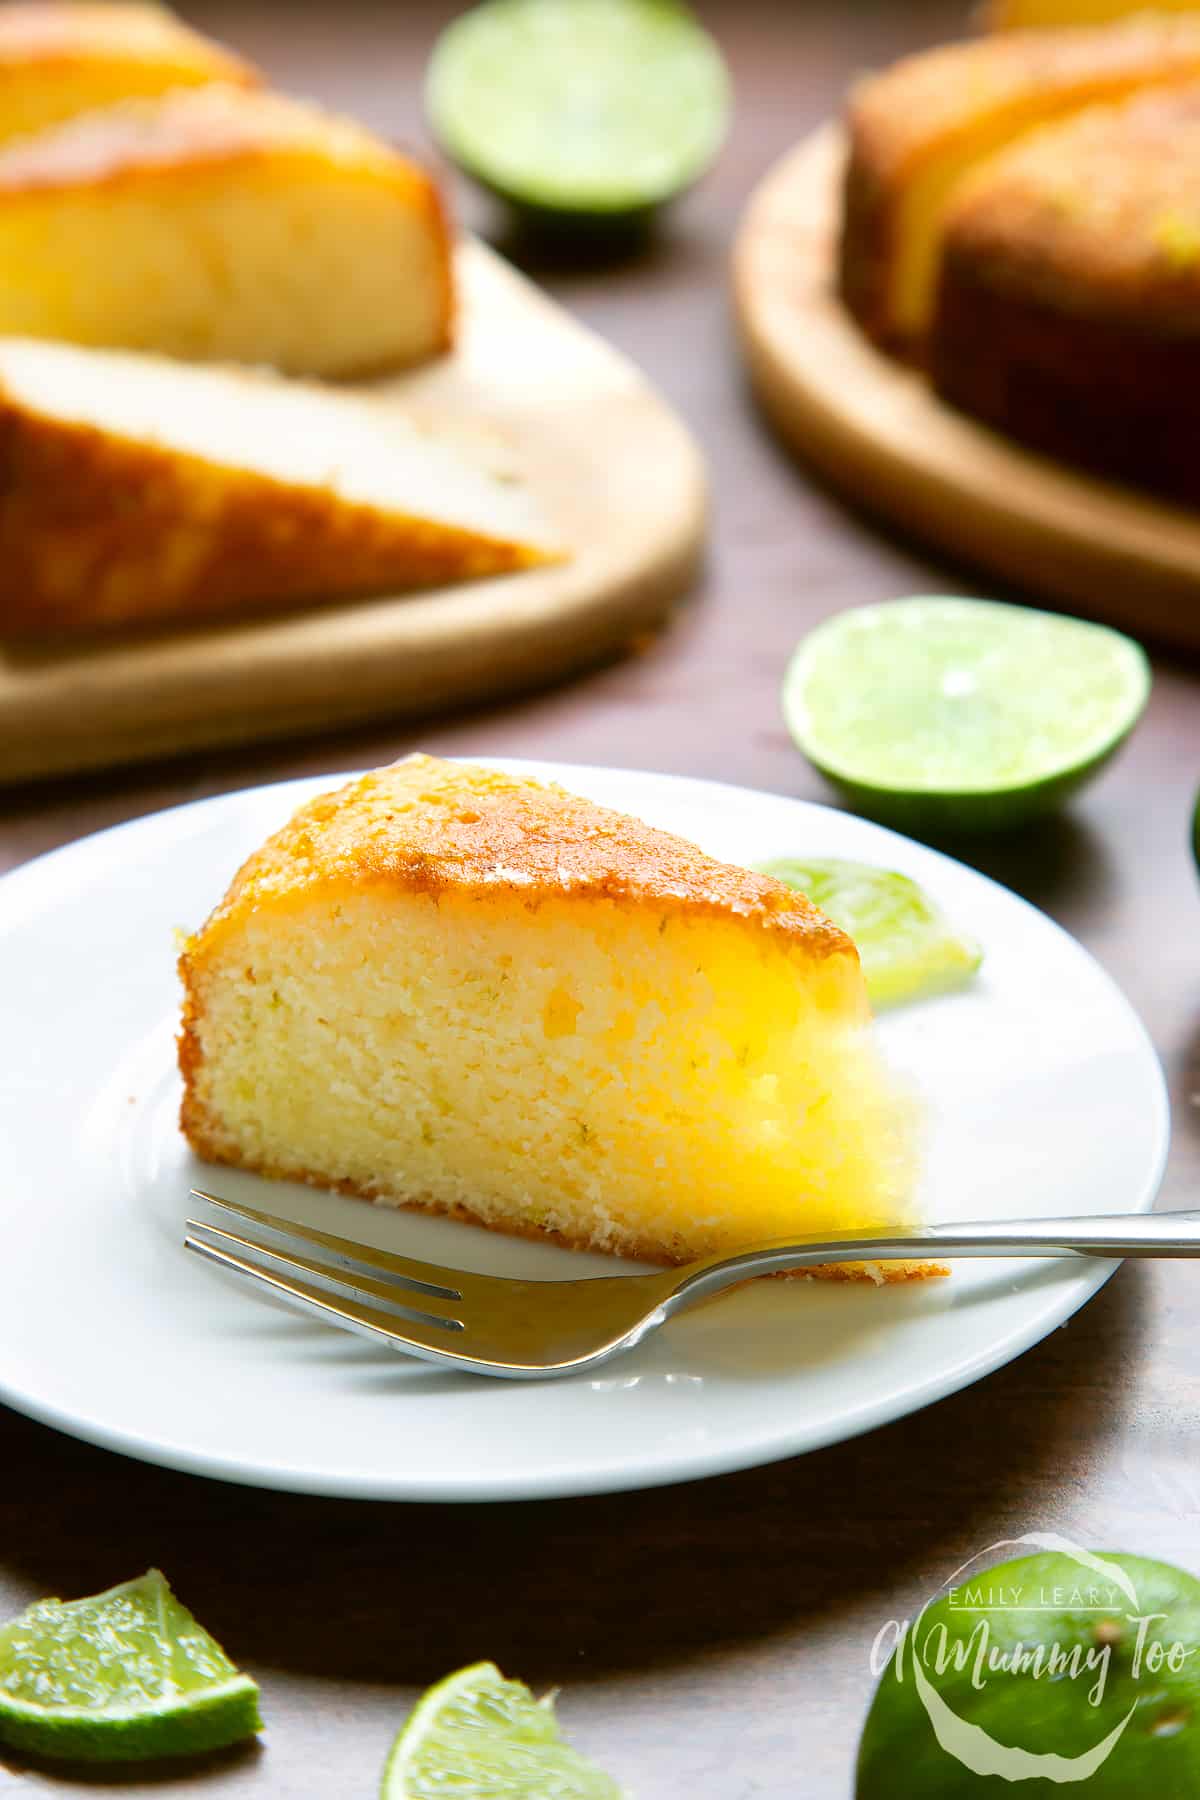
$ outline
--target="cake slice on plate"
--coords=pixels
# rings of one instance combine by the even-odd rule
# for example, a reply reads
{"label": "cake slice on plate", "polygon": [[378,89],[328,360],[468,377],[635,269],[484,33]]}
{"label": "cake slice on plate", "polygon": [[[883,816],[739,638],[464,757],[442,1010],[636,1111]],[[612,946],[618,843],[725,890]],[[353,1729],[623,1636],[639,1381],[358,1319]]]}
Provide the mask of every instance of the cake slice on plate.
{"label": "cake slice on plate", "polygon": [[131,97],[161,94],[169,89],[218,82],[249,86],[257,83],[257,74],[237,56],[192,30],[157,5],[77,3],[0,5],[0,141],[39,131],[85,111]]}
{"label": "cake slice on plate", "polygon": [[485,456],[382,403],[347,391],[246,370],[195,366],[131,352],[104,352],[29,339],[0,339],[0,636],[182,620],[482,577],[560,558],[533,501],[500,455]]}
{"label": "cake slice on plate", "polygon": [[453,329],[451,241],[437,189],[426,171],[354,124],[301,102],[229,84],[213,84],[100,109],[0,149],[0,332],[162,352],[179,357],[269,364],[294,375],[363,376],[426,358],[448,347]]}
{"label": "cake slice on plate", "polygon": [[[913,1160],[910,1106],[881,1063],[854,944],[803,897],[770,879],[717,862],[683,840],[538,781],[415,756],[306,805],[242,867],[224,900],[183,952],[183,1131],[202,1158],[575,1246],[668,1263],[784,1235],[893,1223],[909,1215]],[[878,1281],[928,1271],[929,1265],[887,1264],[864,1270]]]}
{"label": "cake slice on plate", "polygon": [[1200,14],[1173,18],[1148,15],[1109,28],[1028,32],[951,45],[910,56],[856,86],[849,105],[850,156],[846,176],[840,276],[842,298],[865,331],[884,346],[920,355],[933,309],[945,213],[961,181],[984,160],[1041,125],[1097,102],[1118,101],[1144,89],[1183,84],[1200,78]]}

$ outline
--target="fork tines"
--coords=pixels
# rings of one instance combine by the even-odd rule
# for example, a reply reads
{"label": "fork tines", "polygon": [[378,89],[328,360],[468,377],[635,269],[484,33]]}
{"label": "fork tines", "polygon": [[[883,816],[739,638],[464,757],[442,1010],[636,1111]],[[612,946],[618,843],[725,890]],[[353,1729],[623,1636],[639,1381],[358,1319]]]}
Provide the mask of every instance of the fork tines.
{"label": "fork tines", "polygon": [[325,1259],[313,1257],[285,1242],[278,1247],[201,1220],[189,1219],[185,1247],[217,1264],[253,1280],[280,1297],[327,1320],[416,1354],[449,1350],[453,1334],[463,1333],[464,1286],[488,1278],[464,1277],[464,1273],[389,1253],[193,1189],[193,1195],[211,1205],[262,1227],[282,1240],[299,1240],[329,1253]]}

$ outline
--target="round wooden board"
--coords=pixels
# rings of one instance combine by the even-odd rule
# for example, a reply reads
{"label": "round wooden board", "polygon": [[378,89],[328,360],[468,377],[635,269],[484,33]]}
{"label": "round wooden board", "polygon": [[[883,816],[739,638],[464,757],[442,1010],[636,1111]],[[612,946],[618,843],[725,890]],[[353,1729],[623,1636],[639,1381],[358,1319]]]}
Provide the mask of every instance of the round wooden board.
{"label": "round wooden board", "polygon": [[735,301],[741,335],[759,398],[784,438],[853,498],[979,565],[1140,634],[1200,649],[1200,517],[1072,471],[1021,449],[941,403],[920,374],[878,352],[857,329],[836,295],[834,279],[844,141],[839,128],[828,125],[774,166],[751,200],[738,237],[734,261]]}
{"label": "round wooden board", "polygon": [[701,457],[688,432],[628,360],[591,333],[481,244],[467,242],[459,250],[460,332],[455,353],[371,390],[428,419],[502,447],[506,461],[529,485],[570,558],[561,564],[502,578],[273,616],[38,646],[0,644],[0,781],[22,780],[220,744],[283,736],[372,716],[426,714],[563,676],[622,648],[659,621],[689,583],[704,549],[707,490]]}

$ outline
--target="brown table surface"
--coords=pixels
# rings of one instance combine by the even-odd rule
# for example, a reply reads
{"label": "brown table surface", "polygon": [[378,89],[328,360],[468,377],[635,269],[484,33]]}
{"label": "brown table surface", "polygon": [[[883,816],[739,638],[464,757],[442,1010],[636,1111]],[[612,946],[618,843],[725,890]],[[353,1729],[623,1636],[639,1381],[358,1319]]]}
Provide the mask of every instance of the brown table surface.
{"label": "brown table surface", "polygon": [[[689,1794],[845,1800],[870,1687],[868,1648],[885,1619],[904,1616],[965,1557],[1020,1531],[1054,1528],[1087,1545],[1177,1559],[1199,1571],[1200,1331],[1190,1268],[1128,1265],[1068,1327],[977,1387],[873,1436],[773,1467],[647,1494],[496,1507],[391,1506],[333,1502],[231,1488],[129,1462],[0,1413],[0,1617],[43,1593],[89,1593],[155,1563],[264,1686],[265,1747],[154,1780],[154,1792],[345,1799],[372,1794],[390,1736],[419,1687],[471,1658],[490,1657],[539,1687],[559,1684],[574,1737],[645,1799]],[[695,428],[711,459],[716,516],[709,574],[671,630],[637,659],[494,710],[0,794],[0,869],[84,834],[164,806],[284,776],[376,764],[408,750],[510,753],[686,772],[821,800],[829,796],[787,740],[776,703],[780,669],[797,636],[836,607],[919,591],[982,591],[973,578],[882,532],[815,484],[772,442],[749,404],[732,346],[725,283],[727,251],[745,195],[772,159],[831,109],[853,72],[956,29],[960,10],[935,0],[732,3],[707,8],[732,61],[740,105],[734,139],[716,175],[681,207],[652,249],[618,267],[533,266],[554,294],[637,359]],[[1171,1079],[1176,1133],[1164,1204],[1197,1204],[1200,1188],[1200,895],[1188,848],[1190,809],[1200,778],[1200,675],[1161,660],[1149,714],[1128,751],[1062,820],[1012,842],[961,847],[960,853],[1064,922],[1117,978],[1147,1021]],[[198,0],[183,10],[256,56],[279,81],[355,111],[389,133],[419,136],[419,70],[445,5],[389,0],[270,7],[261,0]],[[0,1795],[69,1789],[70,1779],[0,1766]],[[466,217],[486,226],[488,210],[464,195]]]}

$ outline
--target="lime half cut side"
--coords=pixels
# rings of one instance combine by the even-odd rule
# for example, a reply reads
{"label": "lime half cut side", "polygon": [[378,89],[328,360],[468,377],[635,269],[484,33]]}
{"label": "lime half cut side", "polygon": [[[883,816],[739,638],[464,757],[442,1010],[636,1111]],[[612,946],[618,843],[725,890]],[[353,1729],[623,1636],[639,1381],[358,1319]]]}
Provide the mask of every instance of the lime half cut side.
{"label": "lime half cut side", "polygon": [[222,1747],[253,1735],[261,1727],[256,1683],[240,1672],[177,1599],[158,1569],[94,1597],[68,1602],[46,1599],[0,1629],[0,1741],[33,1755],[76,1761],[130,1761],[189,1755]]}
{"label": "lime half cut side", "polygon": [[963,986],[975,976],[983,956],[978,944],[957,932],[936,904],[915,881],[899,873],[850,860],[785,858],[761,865],[761,871],[802,892],[856,942],[872,1005],[884,1008]]}
{"label": "lime half cut side", "polygon": [[681,0],[485,0],[448,26],[434,50],[427,83],[427,105],[433,132],[452,161],[492,190],[532,214],[612,224],[646,215],[695,181],[717,154],[728,127],[729,87],[724,61],[715,43]]}
{"label": "lime half cut side", "polygon": [[863,811],[906,830],[955,832],[1010,827],[1054,809],[1104,764],[1134,728],[1147,702],[1151,681],[1148,659],[1136,643],[1112,629],[1018,606],[956,598],[914,598],[844,611],[817,628],[799,645],[785,676],[783,703],[789,730],[807,757]]}
{"label": "lime half cut side", "polygon": [[504,1678],[492,1663],[478,1663],[448,1677],[425,1693],[396,1739],[384,1770],[380,1800],[450,1800],[451,1795],[471,1800],[597,1800],[623,1800],[617,1784],[562,1742],[550,1701],[537,1701],[522,1683]]}

